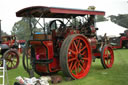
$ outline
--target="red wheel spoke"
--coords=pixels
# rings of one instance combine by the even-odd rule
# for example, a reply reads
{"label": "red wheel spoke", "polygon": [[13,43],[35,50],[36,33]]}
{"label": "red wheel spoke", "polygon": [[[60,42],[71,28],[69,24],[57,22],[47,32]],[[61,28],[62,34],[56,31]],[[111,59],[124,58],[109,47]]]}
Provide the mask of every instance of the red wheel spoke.
{"label": "red wheel spoke", "polygon": [[106,54],[103,56],[107,57],[109,55]]}
{"label": "red wheel spoke", "polygon": [[108,50],[106,50],[105,53],[104,57],[107,58],[108,58],[109,54],[108,56]]}
{"label": "red wheel spoke", "polygon": [[77,70],[79,74],[79,68],[80,64],[79,62],[77,66],[78,70]]}
{"label": "red wheel spoke", "polygon": [[76,60],[76,58],[70,58],[72,59],[68,59],[68,63],[69,62]]}
{"label": "red wheel spoke", "polygon": [[76,43],[75,42],[73,43],[77,52],[78,52],[78,49]]}
{"label": "red wheel spoke", "polygon": [[69,66],[69,67],[70,72],[73,65],[73,62],[71,62]]}
{"label": "red wheel spoke", "polygon": [[81,59],[80,62],[82,65],[83,67],[85,65],[83,61]]}
{"label": "red wheel spoke", "polygon": [[79,53],[82,46],[82,43],[80,43],[79,48]]}
{"label": "red wheel spoke", "polygon": [[82,65],[81,64],[79,65],[82,70],[83,72],[84,70],[84,69]]}
{"label": "red wheel spoke", "polygon": [[107,56],[108,58],[109,51],[107,49]]}
{"label": "red wheel spoke", "polygon": [[85,55],[86,53],[86,51],[82,52],[84,53],[81,53],[81,55]]}
{"label": "red wheel spoke", "polygon": [[80,49],[79,53],[83,51],[86,47],[85,45],[82,49]]}
{"label": "red wheel spoke", "polygon": [[78,74],[77,69],[77,65],[75,65],[74,69],[75,67],[75,71],[76,75]]}
{"label": "red wheel spoke", "polygon": [[78,62],[75,62],[71,69],[71,73],[73,71],[77,63]]}
{"label": "red wheel spoke", "polygon": [[83,60],[88,61],[88,58],[82,58]]}
{"label": "red wheel spoke", "polygon": [[76,52],[70,49],[68,50],[74,54],[76,54]]}

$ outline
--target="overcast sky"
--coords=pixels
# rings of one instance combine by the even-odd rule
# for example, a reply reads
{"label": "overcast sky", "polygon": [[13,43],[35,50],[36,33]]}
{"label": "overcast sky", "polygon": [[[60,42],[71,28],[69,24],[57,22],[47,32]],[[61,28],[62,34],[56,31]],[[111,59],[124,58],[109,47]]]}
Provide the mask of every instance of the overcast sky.
{"label": "overcast sky", "polygon": [[105,11],[106,12],[106,16],[113,15],[124,14],[128,14],[128,0],[1,0],[0,5],[0,18],[2,21],[2,30],[10,34],[10,32],[15,22],[16,22],[22,18],[20,18],[16,17],[15,12],[19,10],[26,7],[33,6],[38,6],[36,5],[45,6],[51,6],[58,7],[75,8],[86,9],[89,7],[87,6],[92,6],[92,5],[96,7],[96,11],[97,10]]}

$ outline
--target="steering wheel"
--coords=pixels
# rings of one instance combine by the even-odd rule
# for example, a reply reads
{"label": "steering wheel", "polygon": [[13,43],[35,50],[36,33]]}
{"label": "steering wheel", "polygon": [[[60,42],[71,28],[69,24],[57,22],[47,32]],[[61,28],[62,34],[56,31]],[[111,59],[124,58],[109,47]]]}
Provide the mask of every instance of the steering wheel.
{"label": "steering wheel", "polygon": [[[55,20],[51,21],[49,25],[50,29],[51,32],[52,30],[53,26],[55,30],[58,29],[58,31],[64,31],[66,27],[64,23],[62,22],[64,21],[58,20]],[[58,21],[60,24],[57,24]]]}

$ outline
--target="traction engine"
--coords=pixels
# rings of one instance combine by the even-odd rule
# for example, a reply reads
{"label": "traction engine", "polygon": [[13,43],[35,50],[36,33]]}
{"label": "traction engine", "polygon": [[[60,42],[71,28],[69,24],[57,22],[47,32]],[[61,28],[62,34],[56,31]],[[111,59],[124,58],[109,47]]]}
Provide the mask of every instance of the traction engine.
{"label": "traction engine", "polygon": [[3,66],[3,59],[7,60],[6,61],[6,65],[8,70],[17,68],[19,64],[19,55],[17,50],[18,46],[16,42],[16,40],[15,36],[8,36],[10,35],[6,36],[2,36],[1,29],[1,19],[0,21],[0,67]]}
{"label": "traction engine", "polygon": [[120,36],[118,37],[110,37],[109,41],[113,48],[117,49],[120,48],[120,49],[124,47],[127,49],[128,49],[128,30],[125,30],[124,33],[120,33]]}
{"label": "traction engine", "polygon": [[[105,69],[110,68],[112,67],[114,60],[114,55],[112,47],[109,44],[106,35],[102,36],[104,37],[98,37],[95,32],[99,29],[95,27],[95,15],[102,15],[106,14],[102,11],[97,11],[72,9],[62,8],[51,7],[37,6],[33,6],[35,7],[30,7],[19,10],[16,14],[17,17],[27,17],[29,20],[30,27],[32,35],[30,40],[27,42],[25,50],[24,48],[23,61],[23,65],[26,71],[29,73],[34,70],[37,74],[42,75],[51,74],[55,73],[59,71],[63,71],[64,75],[68,77],[70,77],[74,79],[80,79],[86,76],[88,73],[91,66],[91,62],[97,58],[101,59],[102,64]],[[44,22],[44,25],[39,24],[42,28],[43,29],[42,33],[34,33],[34,32],[33,28],[36,27],[37,23],[39,23],[40,18],[43,18],[43,21],[46,21],[45,18],[50,18],[53,20],[46,20],[50,22],[49,23],[47,27],[46,24],[48,22]],[[32,18],[38,19],[36,24],[34,26],[31,22]]]}

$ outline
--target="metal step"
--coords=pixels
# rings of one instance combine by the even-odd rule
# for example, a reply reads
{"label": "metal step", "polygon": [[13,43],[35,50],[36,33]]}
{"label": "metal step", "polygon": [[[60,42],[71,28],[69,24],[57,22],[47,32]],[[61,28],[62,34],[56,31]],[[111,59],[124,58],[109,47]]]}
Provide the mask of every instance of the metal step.
{"label": "metal step", "polygon": [[0,67],[1,70],[5,69],[3,68],[5,67]]}
{"label": "metal step", "polygon": [[3,76],[0,76],[0,78],[3,78]]}
{"label": "metal step", "polygon": [[[7,61],[3,60],[3,67],[0,67],[0,78],[4,79],[2,80],[4,81],[0,83],[0,85],[5,85],[5,80],[7,81],[7,85],[9,85],[8,76],[6,66],[6,62]],[[6,75],[6,78],[8,79],[5,79],[5,75]],[[1,73],[2,73],[2,74],[1,75]]]}

